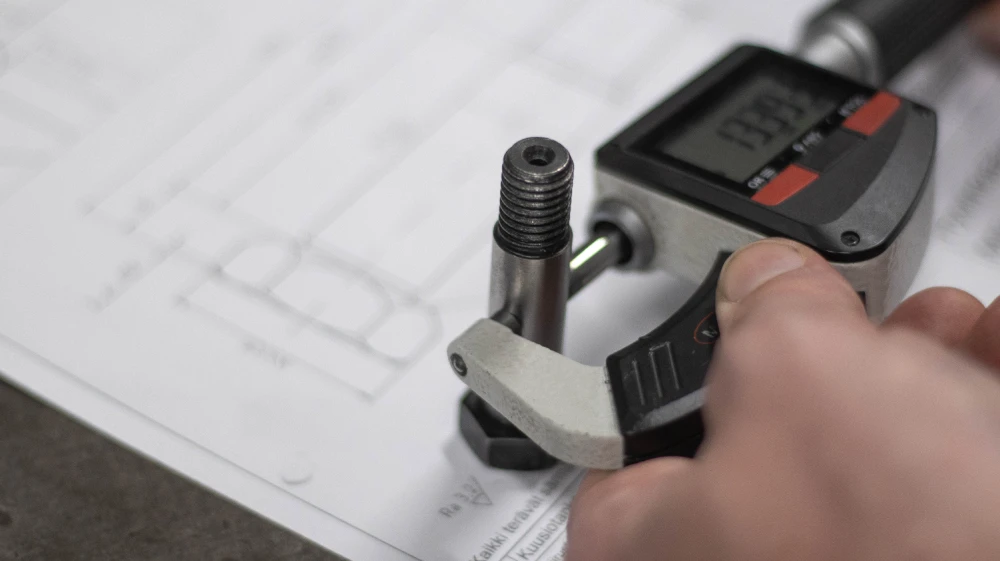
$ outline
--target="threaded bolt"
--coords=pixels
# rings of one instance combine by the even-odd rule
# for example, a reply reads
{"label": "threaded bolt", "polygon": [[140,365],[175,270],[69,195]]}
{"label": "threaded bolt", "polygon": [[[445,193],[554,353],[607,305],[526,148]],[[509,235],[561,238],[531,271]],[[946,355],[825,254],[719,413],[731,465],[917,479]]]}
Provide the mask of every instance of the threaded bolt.
{"label": "threaded bolt", "polygon": [[494,231],[494,238],[501,248],[517,256],[530,259],[543,259],[556,255],[571,242],[570,216],[574,170],[574,163],[567,149],[559,143],[550,139],[537,137],[522,140],[514,144],[506,153],[503,159],[499,218]]}

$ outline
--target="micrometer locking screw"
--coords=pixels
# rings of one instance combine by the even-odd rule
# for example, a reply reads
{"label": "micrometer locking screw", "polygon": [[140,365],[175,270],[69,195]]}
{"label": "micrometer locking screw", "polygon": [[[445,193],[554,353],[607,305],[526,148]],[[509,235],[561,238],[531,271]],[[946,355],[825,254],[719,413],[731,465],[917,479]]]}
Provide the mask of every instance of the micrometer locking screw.
{"label": "micrometer locking screw", "polygon": [[522,140],[514,144],[505,154],[502,167],[500,211],[494,237],[500,247],[517,256],[532,259],[542,259],[556,255],[572,241],[570,218],[574,172],[574,163],[567,149],[552,139],[535,137]]}

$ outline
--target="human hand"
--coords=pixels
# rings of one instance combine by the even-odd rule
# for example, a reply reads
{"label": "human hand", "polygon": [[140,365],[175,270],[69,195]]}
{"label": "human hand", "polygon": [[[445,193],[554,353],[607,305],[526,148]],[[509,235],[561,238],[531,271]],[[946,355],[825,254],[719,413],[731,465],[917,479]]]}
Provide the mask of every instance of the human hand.
{"label": "human hand", "polygon": [[983,43],[983,44],[1000,55],[1000,0],[993,0],[974,15],[973,22],[973,30]]}
{"label": "human hand", "polygon": [[809,560],[1000,559],[1000,299],[988,311],[973,297],[954,289],[933,289],[910,298],[879,328],[868,321],[854,289],[818,255],[793,241],[767,240],[738,251],[725,266],[720,283],[717,312],[722,334],[710,374],[705,416],[708,436],[696,459],[667,458],[652,460],[614,473],[592,472],[581,486],[571,512],[567,561],[737,560],[742,561]]}

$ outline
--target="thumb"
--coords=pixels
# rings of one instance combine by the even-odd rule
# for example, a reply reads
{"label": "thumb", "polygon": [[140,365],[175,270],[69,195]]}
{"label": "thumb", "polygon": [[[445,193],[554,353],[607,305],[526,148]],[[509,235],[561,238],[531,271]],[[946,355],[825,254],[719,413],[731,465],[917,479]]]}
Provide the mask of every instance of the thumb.
{"label": "thumb", "polygon": [[814,391],[812,386],[796,395],[796,388],[813,385],[815,375],[825,376],[828,367],[842,361],[844,355],[852,356],[875,327],[867,318],[861,299],[846,280],[820,255],[803,245],[783,239],[769,239],[749,245],[732,255],[721,271],[717,292],[716,311],[722,337],[715,351],[708,381],[709,387],[704,411],[709,441],[749,418],[757,418],[760,412],[794,403]]}
{"label": "thumb", "polygon": [[717,315],[722,333],[726,336],[740,329],[742,325],[756,320],[779,321],[803,316],[830,321],[867,322],[864,306],[859,296],[845,279],[821,256],[804,245],[785,239],[767,239],[742,248],[730,257],[721,272],[717,293]]}

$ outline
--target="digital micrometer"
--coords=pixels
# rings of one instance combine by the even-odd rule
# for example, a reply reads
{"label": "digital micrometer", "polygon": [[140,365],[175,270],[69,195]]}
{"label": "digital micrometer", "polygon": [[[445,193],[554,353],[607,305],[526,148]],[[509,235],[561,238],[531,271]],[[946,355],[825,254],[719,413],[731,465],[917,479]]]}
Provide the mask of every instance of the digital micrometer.
{"label": "digital micrometer", "polygon": [[[556,141],[532,137],[514,144],[503,158],[500,215],[495,228],[488,318],[478,321],[449,345],[448,356],[452,369],[471,389],[460,405],[460,428],[464,438],[488,465],[509,469],[540,469],[560,460],[585,467],[611,469],[665,455],[692,455],[703,440],[704,382],[719,333],[714,314],[716,282],[726,256],[745,245],[771,235],[794,239],[817,250],[854,286],[872,319],[881,319],[906,295],[927,247],[932,211],[932,174],[937,132],[936,115],[930,108],[878,88],[956,24],[977,4],[976,0],[842,0],[811,19],[795,57],[756,46],[741,45],[600,147],[596,159],[597,195],[590,222],[592,237],[574,253],[569,218],[574,168],[570,153]],[[567,300],[609,267],[639,270],[657,269],[703,283],[694,296],[663,325],[607,359],[605,367],[584,366],[560,354]]]}

